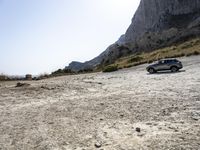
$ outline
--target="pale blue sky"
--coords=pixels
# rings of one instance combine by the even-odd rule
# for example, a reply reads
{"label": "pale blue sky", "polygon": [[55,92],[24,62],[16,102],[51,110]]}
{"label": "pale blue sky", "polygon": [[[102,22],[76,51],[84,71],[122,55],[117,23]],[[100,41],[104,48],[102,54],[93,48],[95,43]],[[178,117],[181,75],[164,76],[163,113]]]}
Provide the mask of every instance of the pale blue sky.
{"label": "pale blue sky", "polygon": [[130,24],[134,13],[139,5],[139,0],[0,0],[0,73],[12,75],[23,75],[29,73],[33,74],[48,73],[59,68],[63,68],[69,63],[74,60],[83,62],[91,59],[95,57],[105,50],[108,46],[116,41],[126,30]]}

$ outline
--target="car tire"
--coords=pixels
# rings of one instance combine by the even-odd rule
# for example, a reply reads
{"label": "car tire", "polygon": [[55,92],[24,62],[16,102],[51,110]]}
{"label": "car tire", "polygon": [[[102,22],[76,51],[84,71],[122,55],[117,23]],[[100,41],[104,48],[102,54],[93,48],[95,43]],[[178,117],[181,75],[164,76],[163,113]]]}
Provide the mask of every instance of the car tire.
{"label": "car tire", "polygon": [[150,69],[149,67],[148,72],[151,74],[155,73],[155,69],[151,68]]}
{"label": "car tire", "polygon": [[178,70],[178,68],[174,66],[172,67],[171,68],[171,72],[177,72]]}

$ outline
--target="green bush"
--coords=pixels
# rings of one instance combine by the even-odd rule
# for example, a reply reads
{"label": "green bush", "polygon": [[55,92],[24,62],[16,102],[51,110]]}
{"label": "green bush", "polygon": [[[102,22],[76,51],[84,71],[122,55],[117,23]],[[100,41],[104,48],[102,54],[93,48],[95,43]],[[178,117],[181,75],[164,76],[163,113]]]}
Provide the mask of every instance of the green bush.
{"label": "green bush", "polygon": [[68,69],[59,69],[51,73],[52,76],[57,76],[69,74],[73,74],[74,72],[72,70]]}
{"label": "green bush", "polygon": [[113,72],[118,70],[118,66],[116,65],[112,65],[105,67],[103,70],[103,72]]}
{"label": "green bush", "polygon": [[60,69],[57,70],[51,73],[54,75],[55,74],[60,74],[64,73],[64,70]]}

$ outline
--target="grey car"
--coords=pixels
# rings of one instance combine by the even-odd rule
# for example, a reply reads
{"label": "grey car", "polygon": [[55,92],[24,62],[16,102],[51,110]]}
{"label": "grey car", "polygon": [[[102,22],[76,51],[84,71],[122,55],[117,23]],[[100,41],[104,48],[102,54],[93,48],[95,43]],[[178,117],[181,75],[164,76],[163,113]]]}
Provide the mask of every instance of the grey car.
{"label": "grey car", "polygon": [[156,63],[149,65],[146,69],[150,74],[154,73],[158,71],[169,70],[171,70],[171,72],[176,72],[183,68],[183,66],[181,62],[179,60],[175,59],[163,59],[165,60],[160,60]]}

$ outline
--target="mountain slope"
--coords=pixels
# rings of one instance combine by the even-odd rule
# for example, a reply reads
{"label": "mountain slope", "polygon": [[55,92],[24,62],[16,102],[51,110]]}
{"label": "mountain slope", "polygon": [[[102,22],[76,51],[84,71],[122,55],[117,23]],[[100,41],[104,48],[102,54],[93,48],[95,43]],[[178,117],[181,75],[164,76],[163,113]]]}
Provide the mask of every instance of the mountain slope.
{"label": "mountain slope", "polygon": [[71,63],[67,68],[77,71],[82,69],[89,68],[93,69],[98,66],[103,66],[111,64],[115,62],[118,58],[132,54],[140,52],[148,52],[160,48],[168,46],[178,42],[182,42],[194,37],[199,37],[200,33],[200,0],[141,0],[140,4],[132,20],[132,22],[125,34],[120,37],[119,40],[110,46],[101,54],[95,58],[91,60],[84,63]]}

